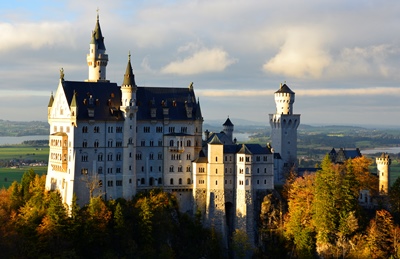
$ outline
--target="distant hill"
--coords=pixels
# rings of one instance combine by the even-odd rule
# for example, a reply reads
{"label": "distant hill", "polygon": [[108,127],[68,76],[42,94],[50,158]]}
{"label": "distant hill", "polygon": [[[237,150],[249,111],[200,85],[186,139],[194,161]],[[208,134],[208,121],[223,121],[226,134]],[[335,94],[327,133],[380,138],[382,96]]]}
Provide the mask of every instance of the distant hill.
{"label": "distant hill", "polygon": [[49,133],[49,126],[47,122],[39,121],[30,121],[28,122],[18,121],[0,120],[0,136],[17,136],[40,135],[48,135]]}

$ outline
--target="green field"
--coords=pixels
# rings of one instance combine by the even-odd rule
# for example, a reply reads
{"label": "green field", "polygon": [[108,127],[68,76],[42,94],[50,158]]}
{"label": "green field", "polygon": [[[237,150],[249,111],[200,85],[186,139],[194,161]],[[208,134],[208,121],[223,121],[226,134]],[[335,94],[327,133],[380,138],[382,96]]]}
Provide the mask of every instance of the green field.
{"label": "green field", "polygon": [[36,166],[32,167],[28,166],[21,166],[16,168],[12,168],[5,166],[13,161],[18,160],[28,160],[47,163],[48,157],[49,148],[42,146],[35,146],[13,145],[9,146],[0,146],[0,160],[2,165],[0,167],[0,188],[7,188],[11,185],[13,181],[20,181],[23,174],[27,171],[32,168],[35,172],[41,175],[46,173],[47,169],[47,166]]}

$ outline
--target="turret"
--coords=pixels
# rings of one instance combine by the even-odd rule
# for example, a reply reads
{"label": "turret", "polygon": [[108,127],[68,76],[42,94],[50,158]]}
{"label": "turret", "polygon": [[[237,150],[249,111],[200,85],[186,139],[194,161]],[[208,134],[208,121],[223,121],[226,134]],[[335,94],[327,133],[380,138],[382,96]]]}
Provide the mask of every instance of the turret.
{"label": "turret", "polygon": [[380,193],[388,193],[390,186],[390,170],[391,160],[389,155],[384,153],[383,152],[381,156],[376,158],[377,169],[377,173],[379,178],[379,189]]}
{"label": "turret", "polygon": [[229,116],[223,125],[223,131],[232,143],[233,132],[234,130],[234,125],[229,118]]}
{"label": "turret", "polygon": [[134,76],[131,64],[131,56],[129,52],[128,58],[128,62],[124,76],[124,78],[123,82],[121,86],[122,97],[121,98],[122,106],[134,106],[135,104],[135,100],[137,87],[135,81],[135,76]]}
{"label": "turret", "polygon": [[87,62],[89,69],[89,78],[85,81],[96,82],[102,81],[106,81],[106,68],[108,61],[108,55],[105,53],[106,49],[104,43],[104,38],[102,34],[99,22],[99,15],[97,15],[97,20],[94,31],[92,32],[90,45],[89,54],[87,54]]}
{"label": "turret", "polygon": [[275,92],[276,113],[277,114],[284,114],[288,115],[293,114],[293,104],[295,100],[295,93],[285,84],[281,84],[279,90]]}

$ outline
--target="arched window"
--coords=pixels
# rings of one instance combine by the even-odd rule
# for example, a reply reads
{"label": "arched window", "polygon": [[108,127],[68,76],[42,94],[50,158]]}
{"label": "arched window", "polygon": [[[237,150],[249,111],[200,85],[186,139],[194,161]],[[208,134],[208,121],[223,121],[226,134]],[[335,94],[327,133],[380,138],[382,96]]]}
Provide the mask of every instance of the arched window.
{"label": "arched window", "polygon": [[170,140],[170,145],[171,147],[174,146],[174,140]]}
{"label": "arched window", "polygon": [[189,178],[187,178],[187,184],[191,184],[191,179]]}
{"label": "arched window", "polygon": [[181,186],[182,182],[182,178],[179,178],[179,183]]}
{"label": "arched window", "polygon": [[171,185],[175,184],[172,182],[174,182],[172,177],[170,180],[170,185]]}
{"label": "arched window", "polygon": [[191,140],[187,140],[186,146],[190,147],[191,145]]}

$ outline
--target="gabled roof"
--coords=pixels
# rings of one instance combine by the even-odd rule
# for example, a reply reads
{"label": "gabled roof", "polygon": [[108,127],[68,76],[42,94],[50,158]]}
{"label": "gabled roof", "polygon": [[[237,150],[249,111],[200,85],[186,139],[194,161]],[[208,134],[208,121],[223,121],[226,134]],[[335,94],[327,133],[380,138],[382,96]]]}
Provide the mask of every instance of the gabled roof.
{"label": "gabled roof", "polygon": [[48,104],[48,108],[51,108],[53,104],[54,101],[53,92],[50,97],[49,103]]}
{"label": "gabled roof", "polygon": [[[137,117],[138,120],[164,120],[163,109],[168,107],[168,116],[170,120],[196,120],[201,119],[200,105],[193,105],[192,113],[192,117],[188,119],[186,108],[186,104],[189,102],[195,103],[196,101],[194,91],[192,91],[188,88],[162,87],[148,87],[138,86],[136,94],[138,108]],[[156,107],[156,116],[151,118],[151,109]]]}
{"label": "gabled roof", "polygon": [[211,140],[211,141],[208,142],[208,144],[213,144],[211,145],[215,144],[222,145],[222,143],[216,134],[215,134]]}
{"label": "gabled roof", "polygon": [[[116,121],[120,120],[124,120],[119,109],[121,105],[121,93],[120,89],[116,83],[102,82],[88,82],[66,81],[62,81],[62,86],[69,106],[75,106],[78,108],[77,113],[77,120],[112,120]],[[88,117],[88,108],[94,109],[94,117]]]}
{"label": "gabled roof", "polygon": [[249,150],[245,144],[242,144],[242,145],[241,149],[236,153],[243,154],[252,154],[250,150]]}
{"label": "gabled roof", "polygon": [[287,93],[294,94],[294,92],[285,84],[282,85],[281,83],[280,89],[274,93]]}

